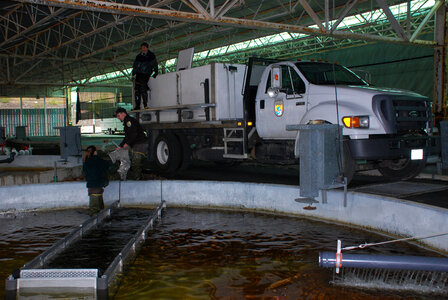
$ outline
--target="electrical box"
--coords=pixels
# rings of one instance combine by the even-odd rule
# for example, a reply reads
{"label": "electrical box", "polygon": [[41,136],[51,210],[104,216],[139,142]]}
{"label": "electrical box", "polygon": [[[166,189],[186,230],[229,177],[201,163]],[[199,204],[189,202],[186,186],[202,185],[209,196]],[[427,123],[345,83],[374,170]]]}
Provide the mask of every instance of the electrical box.
{"label": "electrical box", "polygon": [[70,156],[82,156],[81,137],[80,127],[71,126],[73,127],[54,127],[60,130],[60,152],[61,158],[66,159]]}
{"label": "electrical box", "polygon": [[16,126],[16,139],[19,140],[26,140],[27,137],[26,132],[26,127],[28,126]]}
{"label": "electrical box", "polygon": [[316,198],[319,194],[319,190],[325,190],[341,186],[341,182],[338,182],[339,176],[343,170],[342,141],[342,126],[330,124],[317,124],[315,125],[288,125],[286,130],[299,130],[300,142],[296,138],[296,153],[299,153],[300,161],[300,196],[306,198]]}

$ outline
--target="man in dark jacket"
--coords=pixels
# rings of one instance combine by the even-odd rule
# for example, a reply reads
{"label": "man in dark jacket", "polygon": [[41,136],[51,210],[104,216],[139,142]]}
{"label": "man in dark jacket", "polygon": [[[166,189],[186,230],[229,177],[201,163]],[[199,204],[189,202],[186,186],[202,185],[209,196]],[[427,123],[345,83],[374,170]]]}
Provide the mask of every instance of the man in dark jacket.
{"label": "man in dark jacket", "polygon": [[123,122],[124,129],[125,133],[125,137],[119,146],[131,150],[131,170],[134,176],[134,179],[138,180],[141,179],[142,167],[142,163],[147,154],[147,150],[148,146],[147,138],[145,133],[139,122],[134,118],[128,115],[126,110],[123,108],[118,108],[116,111],[116,118]]}
{"label": "man in dark jacket", "polygon": [[148,107],[148,82],[151,75],[155,78],[158,74],[158,64],[155,55],[148,49],[148,45],[146,42],[141,44],[141,52],[137,55],[133,64],[132,76],[135,77],[134,83],[135,83],[134,89],[135,95],[135,105],[134,110],[140,109],[141,100],[143,100],[143,105],[146,110]]}
{"label": "man in dark jacket", "polygon": [[103,195],[104,187],[108,185],[109,179],[109,175],[108,171],[110,166],[109,162],[102,159],[97,155],[96,146],[89,146],[85,151],[83,157],[83,172],[85,175],[88,189],[90,213],[92,215],[98,212],[104,208]]}

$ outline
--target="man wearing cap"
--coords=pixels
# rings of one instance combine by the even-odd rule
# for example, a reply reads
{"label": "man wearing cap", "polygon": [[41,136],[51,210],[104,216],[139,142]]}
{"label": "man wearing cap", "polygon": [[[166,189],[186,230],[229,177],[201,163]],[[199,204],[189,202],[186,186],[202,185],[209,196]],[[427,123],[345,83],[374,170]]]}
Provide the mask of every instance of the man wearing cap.
{"label": "man wearing cap", "polygon": [[148,146],[147,139],[146,135],[143,129],[139,123],[136,119],[128,115],[126,110],[123,108],[118,108],[115,113],[117,119],[123,122],[124,129],[125,133],[125,137],[119,146],[131,150],[131,170],[134,176],[134,179],[138,180],[141,179],[142,169],[142,163],[147,154],[147,150]]}
{"label": "man wearing cap", "polygon": [[135,84],[134,88],[135,100],[135,105],[134,110],[139,110],[140,108],[141,100],[143,100],[143,105],[146,110],[148,107],[148,82],[151,75],[155,78],[158,74],[158,64],[155,55],[148,49],[149,45],[145,42],[141,44],[141,51],[136,57],[133,64],[132,76]]}

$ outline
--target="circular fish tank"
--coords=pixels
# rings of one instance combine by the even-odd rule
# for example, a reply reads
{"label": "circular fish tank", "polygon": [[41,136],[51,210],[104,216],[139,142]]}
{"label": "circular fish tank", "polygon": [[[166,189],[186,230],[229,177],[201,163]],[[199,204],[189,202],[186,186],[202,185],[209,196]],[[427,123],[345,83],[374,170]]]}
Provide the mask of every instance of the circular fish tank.
{"label": "circular fish tank", "polygon": [[[199,209],[168,207],[162,219],[152,232],[134,262],[123,277],[114,299],[362,299],[409,299],[417,294],[406,292],[387,292],[380,288],[367,290],[334,286],[331,283],[334,271],[318,267],[318,251],[335,251],[337,238],[343,240],[345,245],[357,245],[364,242],[380,242],[390,238],[358,229],[301,217],[292,217],[250,212],[207,209]],[[0,238],[1,249],[0,274],[5,278],[12,272],[44,250],[88,217],[87,210],[79,209],[34,212],[3,215],[0,219],[2,231]],[[390,254],[397,255],[436,255],[413,245],[400,242],[352,252],[355,253]],[[92,241],[92,251],[100,252],[99,241]],[[417,295],[421,299],[434,299],[433,295]],[[93,255],[97,261],[92,264],[101,264],[101,255]],[[64,298],[77,297],[77,295],[62,294]],[[144,212],[147,208],[137,208]],[[4,289],[2,285],[0,295]]]}

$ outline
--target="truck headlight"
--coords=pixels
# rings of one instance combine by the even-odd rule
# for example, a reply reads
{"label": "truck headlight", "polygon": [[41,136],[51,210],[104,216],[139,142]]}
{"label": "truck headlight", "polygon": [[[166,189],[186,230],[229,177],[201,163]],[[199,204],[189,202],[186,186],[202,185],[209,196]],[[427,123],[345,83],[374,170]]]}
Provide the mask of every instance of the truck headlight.
{"label": "truck headlight", "polygon": [[348,128],[369,128],[370,124],[369,120],[369,116],[346,116],[342,118],[343,124]]}

